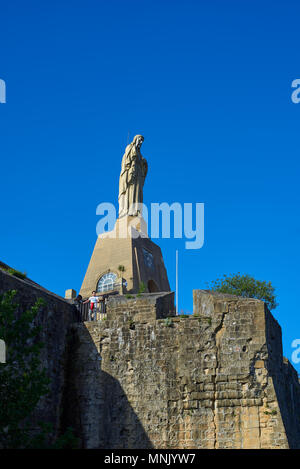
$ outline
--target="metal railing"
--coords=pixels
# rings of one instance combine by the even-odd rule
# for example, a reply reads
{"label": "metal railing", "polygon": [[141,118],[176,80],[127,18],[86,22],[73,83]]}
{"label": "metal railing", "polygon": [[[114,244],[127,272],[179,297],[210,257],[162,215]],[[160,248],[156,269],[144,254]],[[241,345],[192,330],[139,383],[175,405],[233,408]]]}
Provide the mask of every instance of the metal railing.
{"label": "metal railing", "polygon": [[106,306],[105,301],[100,301],[97,305],[92,311],[90,308],[90,303],[83,303],[83,302],[75,304],[78,314],[78,318],[79,322],[92,321],[99,321],[106,319]]}
{"label": "metal railing", "polygon": [[77,317],[79,322],[104,320],[107,318],[106,303],[110,296],[114,296],[119,294],[119,290],[111,290],[110,292],[100,296],[95,311],[90,309],[90,303],[85,303],[87,298],[80,300],[80,303],[76,298],[73,302],[77,310]]}

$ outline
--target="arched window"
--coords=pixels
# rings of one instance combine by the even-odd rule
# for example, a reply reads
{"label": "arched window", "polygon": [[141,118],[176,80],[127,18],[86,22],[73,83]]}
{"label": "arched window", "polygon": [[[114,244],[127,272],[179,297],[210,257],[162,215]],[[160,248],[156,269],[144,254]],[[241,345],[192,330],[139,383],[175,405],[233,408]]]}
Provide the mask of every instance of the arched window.
{"label": "arched window", "polygon": [[117,275],[111,272],[104,274],[99,280],[97,286],[97,292],[103,292],[111,290],[113,290],[116,284],[117,276]]}

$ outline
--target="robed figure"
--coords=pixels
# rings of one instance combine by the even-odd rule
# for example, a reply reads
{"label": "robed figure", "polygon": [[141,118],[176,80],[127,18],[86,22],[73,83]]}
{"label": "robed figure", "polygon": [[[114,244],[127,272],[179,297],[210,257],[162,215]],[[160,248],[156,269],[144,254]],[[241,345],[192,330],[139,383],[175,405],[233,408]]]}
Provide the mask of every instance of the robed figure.
{"label": "robed figure", "polygon": [[137,216],[141,215],[141,209],[138,204],[143,204],[143,188],[148,168],[146,159],[142,157],[140,149],[145,137],[141,135],[136,135],[131,143],[127,146],[123,156],[119,184],[119,218],[126,215]]}

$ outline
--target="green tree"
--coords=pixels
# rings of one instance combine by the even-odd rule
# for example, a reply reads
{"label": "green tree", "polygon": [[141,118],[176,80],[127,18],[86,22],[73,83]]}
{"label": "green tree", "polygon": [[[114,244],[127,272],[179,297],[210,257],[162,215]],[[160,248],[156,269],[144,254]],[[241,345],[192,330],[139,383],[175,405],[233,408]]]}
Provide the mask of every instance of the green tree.
{"label": "green tree", "polygon": [[247,274],[242,275],[238,272],[237,274],[227,275],[226,274],[220,279],[213,281],[209,284],[209,289],[218,292],[231,294],[244,297],[260,299],[265,302],[270,310],[275,308],[279,305],[276,301],[275,289],[270,282],[257,280],[249,275]]}
{"label": "green tree", "polygon": [[42,368],[40,353],[43,346],[39,339],[41,329],[34,321],[39,310],[45,304],[41,298],[29,309],[20,313],[15,312],[20,309],[14,300],[17,291],[11,290],[0,296],[0,337],[6,344],[6,363],[0,363],[0,448],[10,449],[27,448],[51,448],[76,447],[76,440],[70,429],[53,443],[49,443],[49,437],[52,432],[52,425],[44,422],[40,424],[40,431],[33,437],[30,430],[30,418],[40,398],[49,393],[49,385],[50,381],[46,374],[46,370]]}

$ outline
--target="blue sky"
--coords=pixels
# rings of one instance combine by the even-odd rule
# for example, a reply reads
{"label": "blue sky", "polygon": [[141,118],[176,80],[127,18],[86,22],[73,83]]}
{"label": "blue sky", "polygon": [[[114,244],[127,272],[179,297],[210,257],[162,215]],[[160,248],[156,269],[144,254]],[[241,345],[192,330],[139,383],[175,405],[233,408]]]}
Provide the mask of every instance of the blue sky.
{"label": "blue sky", "polygon": [[300,106],[291,102],[291,81],[300,77],[299,60],[299,22],[300,4],[296,1],[229,1],[163,0],[58,1],[38,2],[9,1],[1,5],[0,54],[0,76],[7,84],[7,104],[0,104],[1,195],[0,259],[13,267],[27,272],[29,277],[62,296],[67,288],[79,290],[96,240],[96,206],[103,201],[117,203],[120,166],[129,131],[131,139],[138,132],[146,137],[141,151],[148,161],[149,169],[144,191],[145,202],[203,202],[205,206],[205,244],[198,252],[184,249],[185,240],[159,239],[171,285],[175,289],[175,250],[179,250],[179,309],[192,311],[192,289],[207,287],[206,283],[225,273],[248,273],[261,280],[270,280],[276,288],[280,305],[273,313],[283,328],[284,354],[290,359],[292,339],[300,338],[298,314],[299,270],[299,138]]}

